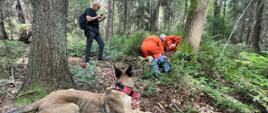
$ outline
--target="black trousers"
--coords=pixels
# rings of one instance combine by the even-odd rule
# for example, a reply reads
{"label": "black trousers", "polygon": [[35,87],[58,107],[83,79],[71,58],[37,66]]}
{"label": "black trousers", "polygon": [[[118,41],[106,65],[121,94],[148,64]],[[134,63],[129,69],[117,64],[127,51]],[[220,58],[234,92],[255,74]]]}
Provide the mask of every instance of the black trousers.
{"label": "black trousers", "polygon": [[93,40],[94,39],[96,40],[99,46],[99,53],[98,58],[100,58],[98,59],[103,58],[103,52],[105,44],[101,37],[100,33],[99,32],[95,32],[90,30],[85,30],[85,34],[87,37],[86,43],[85,54],[85,62],[88,62],[90,60],[91,52],[91,51]]}

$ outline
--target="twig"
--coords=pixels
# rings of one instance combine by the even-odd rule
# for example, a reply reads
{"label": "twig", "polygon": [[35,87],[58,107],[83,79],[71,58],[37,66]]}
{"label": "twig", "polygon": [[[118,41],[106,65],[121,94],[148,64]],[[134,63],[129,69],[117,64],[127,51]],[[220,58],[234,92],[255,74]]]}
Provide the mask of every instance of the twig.
{"label": "twig", "polygon": [[15,97],[19,97],[27,95],[32,94],[36,92],[36,90],[32,90],[32,91],[27,92],[19,95]]}

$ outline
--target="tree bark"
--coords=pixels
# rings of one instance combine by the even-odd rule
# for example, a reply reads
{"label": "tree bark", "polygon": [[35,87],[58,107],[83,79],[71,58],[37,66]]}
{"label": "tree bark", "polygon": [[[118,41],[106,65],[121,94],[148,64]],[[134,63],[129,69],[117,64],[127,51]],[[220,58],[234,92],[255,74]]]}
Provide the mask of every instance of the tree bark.
{"label": "tree bark", "polygon": [[67,23],[68,0],[31,0],[33,7],[33,39],[29,54],[29,60],[27,74],[23,88],[36,84],[39,84],[45,87],[49,91],[60,88],[70,88],[74,87],[74,83],[71,74],[68,69],[67,58],[66,54],[67,48],[67,37],[66,39]]}
{"label": "tree bark", "polygon": [[221,12],[222,2],[224,1],[220,0],[215,0],[215,4],[214,15],[216,17],[220,17],[221,16]]}
{"label": "tree bark", "polygon": [[128,0],[123,0],[124,2],[123,1],[124,7],[123,5],[124,9],[124,13],[123,16],[124,14],[123,23],[123,34],[126,34],[127,32],[127,25],[128,17],[127,19],[128,15]]}
{"label": "tree bark", "polygon": [[250,5],[251,10],[248,11],[250,11],[249,14],[249,19],[248,23],[252,23],[253,24],[248,24],[247,29],[246,45],[247,47],[251,48],[252,42],[251,43],[254,32],[254,28],[255,24],[256,21],[255,20],[256,13],[255,15],[257,8],[257,2],[253,2],[251,6]]}
{"label": "tree bark", "polygon": [[[19,41],[21,41],[25,43],[29,43],[30,42],[29,40],[32,35],[32,32],[27,29],[23,28],[20,33],[19,37]],[[19,23],[24,24],[26,24],[26,22],[23,12],[21,4],[21,1],[19,0],[17,0],[16,9],[17,10]]]}
{"label": "tree bark", "polygon": [[111,36],[112,36],[114,32],[114,19],[115,13],[114,15],[115,9],[115,0],[112,0],[112,8],[111,21],[111,34],[110,32]]}
{"label": "tree bark", "polygon": [[26,23],[25,18],[23,14],[22,8],[21,5],[20,0],[17,0],[16,9],[18,13],[18,19],[20,23]]}
{"label": "tree bark", "polygon": [[158,24],[159,10],[161,4],[161,0],[153,0],[155,1],[154,4],[156,4],[150,7],[154,7],[152,9],[150,20],[150,30],[156,32],[158,31]]}
{"label": "tree bark", "polygon": [[111,21],[112,13],[112,9],[111,4],[112,6],[112,0],[108,0],[108,13],[106,26],[105,31],[105,39],[108,40],[110,36],[111,30],[111,23],[112,19]]}
{"label": "tree bark", "polygon": [[185,0],[185,5],[184,8],[185,6],[184,10],[183,21],[183,23],[187,23],[186,22],[188,11],[188,0]]}
{"label": "tree bark", "polygon": [[256,19],[256,22],[254,28],[252,40],[252,48],[253,48],[255,52],[259,53],[261,52],[260,48],[260,44],[258,43],[260,43],[261,35],[261,30],[262,14],[264,6],[264,1],[262,0],[258,0],[257,3],[256,17],[255,21]]}
{"label": "tree bark", "polygon": [[223,13],[224,18],[226,15],[226,10],[227,4],[227,0],[224,0],[224,4]]}
{"label": "tree bark", "polygon": [[186,27],[186,34],[184,40],[187,44],[190,44],[191,48],[191,52],[192,54],[196,54],[198,51],[204,26],[206,19],[208,11],[209,0],[193,0],[191,4],[192,5],[194,5],[190,8],[193,8],[189,14],[191,14],[188,17]]}
{"label": "tree bark", "polygon": [[[7,33],[6,33],[4,25],[4,18],[2,12],[2,6],[0,9],[0,39],[8,39]],[[1,0],[0,2],[2,2]]]}

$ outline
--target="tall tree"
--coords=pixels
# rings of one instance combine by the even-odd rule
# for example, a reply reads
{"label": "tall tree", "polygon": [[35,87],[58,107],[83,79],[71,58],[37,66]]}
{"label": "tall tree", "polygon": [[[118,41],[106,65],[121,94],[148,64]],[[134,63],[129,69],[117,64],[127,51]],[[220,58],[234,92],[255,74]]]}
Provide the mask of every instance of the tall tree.
{"label": "tall tree", "polygon": [[74,86],[74,83],[72,79],[71,74],[68,69],[67,58],[66,54],[67,48],[67,40],[66,36],[67,26],[67,18],[68,0],[31,0],[33,7],[33,41],[30,50],[29,55],[28,72],[23,88],[30,86],[37,83],[47,88],[47,90],[51,90],[59,88],[69,88]]}
{"label": "tall tree", "polygon": [[223,13],[224,18],[226,16],[226,12],[227,4],[227,0],[224,0],[224,4]]}
{"label": "tall tree", "polygon": [[114,32],[114,23],[115,9],[115,0],[112,0],[112,6],[111,19],[111,27],[110,28],[111,32],[110,30],[111,34],[110,32],[111,36],[112,36]]}
{"label": "tall tree", "polygon": [[259,0],[255,1],[257,2],[257,9],[255,15],[256,13],[255,20],[257,22],[255,22],[253,34],[252,41],[252,47],[255,51],[255,52],[259,53],[261,52],[260,47],[260,43],[259,45],[261,38],[261,28],[262,30],[261,26],[262,27],[261,23],[262,21],[262,17],[264,5],[264,0]]}
{"label": "tall tree", "polygon": [[221,11],[223,0],[215,0],[214,16],[216,17],[220,17],[221,15]]}
{"label": "tall tree", "polygon": [[123,6],[124,12],[123,16],[124,14],[123,22],[123,30],[122,30],[125,35],[127,32],[127,26],[128,22],[127,24],[128,19],[127,21],[128,17],[127,19],[128,15],[128,0],[123,0],[124,2],[123,1],[124,7]]}
{"label": "tall tree", "polygon": [[18,15],[18,19],[20,23],[26,23],[25,18],[23,14],[22,8],[20,0],[17,0],[16,8]]}
{"label": "tall tree", "polygon": [[0,0],[0,39],[8,39],[7,33],[6,33],[4,25],[4,21],[3,8],[4,0]]}
{"label": "tall tree", "polygon": [[[17,10],[19,23],[24,24],[26,24],[25,16],[24,16],[22,8],[21,1],[19,0],[17,0],[16,9]],[[32,32],[27,29],[23,28],[21,31],[19,38],[19,40],[25,43],[29,43],[29,40],[32,34]]]}
{"label": "tall tree", "polygon": [[184,13],[182,21],[183,19],[183,23],[185,23],[187,18],[188,10],[188,0],[185,0],[184,9]]}
{"label": "tall tree", "polygon": [[155,4],[150,7],[152,7],[151,11],[150,20],[150,30],[152,31],[156,31],[154,32],[158,31],[158,25],[159,11],[161,4],[161,0],[152,0],[155,1],[151,4]]}
{"label": "tall tree", "polygon": [[107,6],[108,10],[108,13],[106,26],[105,31],[105,39],[107,40],[111,35],[111,27],[112,21],[111,23],[112,19],[112,0],[108,0],[108,5],[107,3],[108,7]]}
{"label": "tall tree", "polygon": [[208,11],[209,0],[191,0],[191,7],[189,15],[187,20],[186,29],[186,34],[184,40],[186,43],[191,45],[192,51],[190,51],[194,54],[198,52],[199,47],[201,39],[202,31],[203,33],[204,26],[206,19]]}
{"label": "tall tree", "polygon": [[[6,33],[4,25],[4,19],[2,11],[1,11],[0,12],[0,39],[8,39],[7,33]],[[0,11],[1,9],[0,7]]]}

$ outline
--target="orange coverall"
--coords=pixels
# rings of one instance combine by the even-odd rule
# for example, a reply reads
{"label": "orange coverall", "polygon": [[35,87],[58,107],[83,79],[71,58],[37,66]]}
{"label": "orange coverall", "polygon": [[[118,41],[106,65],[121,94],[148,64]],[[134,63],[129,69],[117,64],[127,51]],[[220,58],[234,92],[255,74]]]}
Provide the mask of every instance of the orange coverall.
{"label": "orange coverall", "polygon": [[[176,49],[181,39],[181,37],[176,35],[172,36],[166,36],[166,40],[164,42],[164,46],[166,51],[176,51]],[[173,47],[170,45],[174,44],[177,46],[173,46]]]}
{"label": "orange coverall", "polygon": [[158,58],[162,54],[164,53],[164,48],[162,42],[160,38],[154,35],[153,35],[146,37],[143,41],[141,46],[141,50],[144,56],[144,57],[148,58],[147,57],[152,55],[154,58]]}

